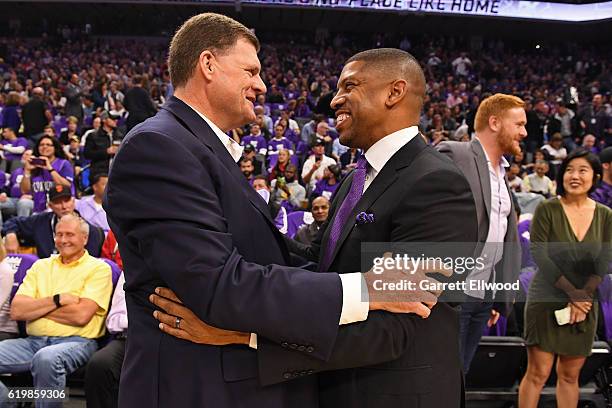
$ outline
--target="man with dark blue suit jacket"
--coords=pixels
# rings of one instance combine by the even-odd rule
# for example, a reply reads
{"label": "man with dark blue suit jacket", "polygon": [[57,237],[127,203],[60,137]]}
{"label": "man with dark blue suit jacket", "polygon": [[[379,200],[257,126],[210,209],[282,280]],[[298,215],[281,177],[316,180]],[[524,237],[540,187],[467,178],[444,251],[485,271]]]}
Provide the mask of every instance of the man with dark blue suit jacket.
{"label": "man with dark blue suit jacket", "polygon": [[[289,267],[289,255],[282,237],[271,220],[265,203],[248,184],[236,164],[242,154],[241,148],[224,133],[256,119],[253,104],[257,94],[266,92],[259,75],[258,40],[246,27],[224,16],[206,13],[191,18],[177,31],[170,45],[169,66],[175,94],[157,115],[136,126],[125,138],[111,169],[104,206],[124,260],[129,326],[119,399],[120,407],[316,407],[318,403],[316,380],[311,370],[285,370],[281,378],[294,381],[261,387],[264,366],[259,366],[255,350],[258,335],[275,344],[278,349],[291,349],[317,361],[329,360],[341,325],[364,320],[380,319],[380,313],[368,318],[368,309],[429,315],[429,308],[420,302],[399,302],[373,303],[361,301],[362,273],[316,273]],[[157,286],[168,286],[200,320],[221,328],[231,328],[246,334],[236,334],[238,345],[222,347],[198,345],[166,334],[158,329],[149,296]],[[379,337],[379,351],[373,361],[383,361],[393,358],[392,341],[402,341],[412,336],[410,325],[396,323]],[[406,275],[387,273],[387,278],[398,281]],[[180,330],[182,320],[178,315],[171,325]],[[348,327],[342,330],[350,341],[352,330]],[[430,306],[436,299],[429,293]]]}
{"label": "man with dark blue suit jacket", "polygon": [[[475,203],[467,180],[453,163],[425,143],[416,126],[425,93],[425,79],[417,61],[407,53],[393,48],[363,51],[349,59],[340,76],[337,94],[332,101],[337,117],[337,127],[343,145],[361,148],[365,151],[356,168],[338,188],[330,213],[329,221],[310,248],[291,243],[292,251],[319,262],[320,270],[335,270],[345,274],[360,269],[361,258],[370,254],[361,252],[363,242],[418,243],[424,252],[436,245],[423,243],[447,243],[444,256],[469,257],[474,253],[477,239],[477,220]],[[280,346],[260,335],[258,347],[261,381],[268,384],[286,381],[287,366],[295,373],[319,373],[319,401],[321,407],[362,408],[395,407],[428,408],[460,408],[463,398],[458,339],[459,331],[457,312],[447,304],[439,303],[434,307],[428,319],[385,313],[371,313],[367,322],[350,325],[340,330],[329,359],[322,361]],[[164,301],[156,303],[168,312],[159,319],[168,326],[174,313],[184,316],[187,324],[179,331],[167,331],[172,334],[199,343],[209,343],[211,338],[220,339],[220,334],[200,323],[181,306]],[[406,329],[404,337],[393,328],[398,324]],[[385,347],[389,348],[387,357],[381,358]],[[168,297],[178,301],[171,293],[163,293]],[[377,300],[370,295],[370,305]]]}

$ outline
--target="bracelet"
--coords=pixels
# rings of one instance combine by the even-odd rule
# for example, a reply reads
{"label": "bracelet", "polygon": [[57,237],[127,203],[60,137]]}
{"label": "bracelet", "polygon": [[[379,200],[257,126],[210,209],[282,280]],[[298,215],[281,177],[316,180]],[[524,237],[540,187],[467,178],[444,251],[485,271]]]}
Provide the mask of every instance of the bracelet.
{"label": "bracelet", "polygon": [[56,294],[53,296],[53,300],[57,308],[60,308],[62,306],[60,302],[60,294]]}
{"label": "bracelet", "polygon": [[55,172],[57,170],[55,168],[51,168],[49,171],[48,169],[49,173]]}

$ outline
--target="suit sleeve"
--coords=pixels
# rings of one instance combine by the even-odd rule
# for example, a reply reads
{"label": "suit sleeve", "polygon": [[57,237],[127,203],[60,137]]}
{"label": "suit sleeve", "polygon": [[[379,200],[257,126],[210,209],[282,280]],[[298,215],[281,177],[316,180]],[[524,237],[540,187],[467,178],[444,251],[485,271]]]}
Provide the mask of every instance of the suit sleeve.
{"label": "suit sleeve", "polygon": [[[410,349],[413,337],[419,334],[416,329],[420,316],[387,313],[379,311],[369,313],[367,321],[341,327],[329,361],[316,361],[292,350],[291,344],[279,346],[261,339],[257,345],[260,379],[264,386],[292,379],[291,373],[308,373],[366,366],[394,360],[398,358]],[[472,247],[463,244],[460,255],[468,257],[473,255],[477,240],[477,223],[475,203],[467,179],[457,171],[445,170],[438,170],[423,176],[400,202],[393,212],[395,221],[391,232],[391,242],[451,242],[474,243]]]}
{"label": "suit sleeve", "polygon": [[[307,354],[319,359],[327,359],[335,342],[342,306],[342,287],[338,274],[317,274],[301,269],[275,265],[264,266],[247,262],[234,247],[218,194],[224,182],[223,178],[232,176],[211,164],[216,160],[205,145],[197,146],[202,151],[203,158],[197,158],[188,147],[168,136],[150,132],[131,135],[120,149],[111,171],[105,207],[112,224],[119,227],[118,238],[122,251],[126,245],[142,256],[146,268],[156,280],[160,280],[174,291],[185,304],[202,320],[214,326],[258,334],[278,343],[289,342],[309,346]],[[311,317],[314,312],[319,316],[316,320]]]}

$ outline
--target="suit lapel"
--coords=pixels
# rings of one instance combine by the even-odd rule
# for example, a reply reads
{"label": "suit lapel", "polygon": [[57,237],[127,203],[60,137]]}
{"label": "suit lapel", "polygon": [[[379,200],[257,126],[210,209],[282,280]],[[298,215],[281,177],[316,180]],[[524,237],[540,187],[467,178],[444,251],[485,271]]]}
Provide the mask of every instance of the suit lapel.
{"label": "suit lapel", "polygon": [[487,159],[481,144],[475,139],[470,142],[475,161],[482,192],[483,192],[483,198],[488,219],[490,217],[491,209],[491,185]]}
{"label": "suit lapel", "polygon": [[242,189],[253,206],[258,209],[271,225],[274,225],[268,207],[263,199],[250,185],[240,170],[237,164],[212,129],[197,113],[181,100],[173,96],[169,100],[162,108],[173,114],[179,122],[193,134],[198,139],[212,150]]}
{"label": "suit lapel", "polygon": [[[377,175],[356,205],[349,216],[347,222],[343,225],[341,233],[332,256],[330,265],[332,264],[344,242],[356,224],[355,219],[358,213],[367,211],[384,193],[398,178],[397,174],[399,170],[408,166],[412,163],[415,157],[427,146],[420,135],[417,135],[393,155]],[[326,248],[330,228],[329,227],[324,236],[324,244],[323,248]],[[342,199],[347,196],[350,185],[347,180],[348,187],[345,190]],[[342,204],[338,201],[338,207]]]}

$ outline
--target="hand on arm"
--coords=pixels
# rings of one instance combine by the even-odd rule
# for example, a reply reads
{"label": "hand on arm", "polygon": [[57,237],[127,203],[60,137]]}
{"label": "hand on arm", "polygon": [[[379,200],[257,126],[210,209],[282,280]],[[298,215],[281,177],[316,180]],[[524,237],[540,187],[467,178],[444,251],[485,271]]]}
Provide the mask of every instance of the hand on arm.
{"label": "hand on arm", "polygon": [[67,294],[62,294],[60,297],[60,302],[63,306],[48,313],[45,317],[58,323],[81,327],[86,326],[99,308],[98,304],[93,300],[86,298],[79,298],[75,296],[73,297],[77,299],[77,303],[73,303],[64,305],[62,298]]}
{"label": "hand on arm", "polygon": [[[196,316],[192,311],[185,307],[172,290],[165,288],[156,288],[156,294],[150,295],[150,301],[162,310],[154,311],[154,316],[159,322],[159,328],[164,332],[175,337],[190,341],[194,343],[215,345],[242,344],[249,345],[250,334],[234,331],[225,330],[216,328],[205,323]],[[175,327],[177,317],[181,319],[179,328]]]}

